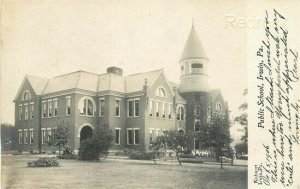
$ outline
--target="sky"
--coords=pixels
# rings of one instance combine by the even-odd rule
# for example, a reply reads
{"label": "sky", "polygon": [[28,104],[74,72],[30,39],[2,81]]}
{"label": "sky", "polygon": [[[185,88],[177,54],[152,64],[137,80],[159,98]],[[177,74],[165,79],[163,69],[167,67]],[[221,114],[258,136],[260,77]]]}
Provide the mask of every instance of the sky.
{"label": "sky", "polygon": [[179,82],[180,68],[178,62],[194,20],[195,28],[209,58],[210,88],[220,88],[233,116],[238,114],[238,106],[245,100],[242,96],[243,90],[247,87],[246,66],[246,28],[233,22],[229,23],[228,18],[235,21],[246,17],[246,4],[237,0],[222,2],[224,1],[157,1],[124,1],[3,1],[1,9],[1,81],[0,86],[1,104],[1,123],[7,122],[14,124],[14,105],[13,100],[26,74],[40,77],[51,78],[55,76],[79,70],[83,70],[95,73],[105,73],[107,67],[114,66],[122,68],[125,75],[148,71],[163,68],[166,76],[170,81]]}

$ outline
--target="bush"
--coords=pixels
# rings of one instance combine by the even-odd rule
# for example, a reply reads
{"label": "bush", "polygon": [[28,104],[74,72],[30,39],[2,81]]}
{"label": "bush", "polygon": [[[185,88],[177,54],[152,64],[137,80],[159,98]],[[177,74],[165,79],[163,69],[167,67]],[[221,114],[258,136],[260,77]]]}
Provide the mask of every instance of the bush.
{"label": "bush", "polygon": [[148,152],[133,152],[131,153],[130,153],[129,157],[130,159],[141,160],[152,160],[153,156],[152,153]]}
{"label": "bush", "polygon": [[110,128],[106,125],[102,126],[98,127],[100,128],[95,129],[92,137],[89,137],[81,142],[79,152],[79,156],[81,160],[95,160],[99,161],[100,153],[107,155],[112,141],[112,132]]}
{"label": "bush", "polygon": [[63,151],[63,153],[57,156],[59,159],[76,159],[77,157],[74,153],[73,149],[69,146],[65,145],[67,146],[64,146]]}
{"label": "bush", "polygon": [[27,163],[28,167],[46,167],[59,166],[59,162],[55,159],[57,158],[43,157],[45,158],[40,158],[40,159],[28,162]]}
{"label": "bush", "polygon": [[182,154],[181,153],[180,158],[197,158],[197,156],[192,154]]}

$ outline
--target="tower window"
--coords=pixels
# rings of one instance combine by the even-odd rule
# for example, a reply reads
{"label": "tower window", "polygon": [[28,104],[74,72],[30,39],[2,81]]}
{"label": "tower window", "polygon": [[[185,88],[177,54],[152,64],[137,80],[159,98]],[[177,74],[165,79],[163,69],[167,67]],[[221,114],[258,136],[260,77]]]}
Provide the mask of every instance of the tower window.
{"label": "tower window", "polygon": [[217,103],[216,106],[216,110],[221,111],[222,107],[220,103]]}
{"label": "tower window", "polygon": [[194,131],[200,131],[200,119],[195,119],[194,126]]}
{"label": "tower window", "polygon": [[194,139],[194,150],[199,150],[200,148],[200,143],[199,139],[195,138]]}
{"label": "tower window", "polygon": [[192,71],[192,73],[203,73],[203,64],[198,63],[194,63],[191,65]]}
{"label": "tower window", "polygon": [[177,120],[184,120],[185,115],[184,108],[182,105],[180,106],[178,106],[177,109]]}
{"label": "tower window", "polygon": [[203,65],[198,63],[195,63],[190,66],[193,68],[203,68]]}

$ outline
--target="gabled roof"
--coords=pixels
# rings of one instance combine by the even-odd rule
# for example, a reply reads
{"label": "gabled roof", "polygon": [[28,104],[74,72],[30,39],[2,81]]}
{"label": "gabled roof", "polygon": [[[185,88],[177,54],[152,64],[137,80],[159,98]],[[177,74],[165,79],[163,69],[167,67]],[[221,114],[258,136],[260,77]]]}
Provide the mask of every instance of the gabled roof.
{"label": "gabled roof", "polygon": [[62,91],[70,89],[72,89],[76,88],[78,81],[79,80],[81,71],[76,71],[78,72],[75,72],[68,74],[55,77],[52,79],[50,79],[43,93],[44,94],[52,93],[55,92]]}
{"label": "gabled roof", "polygon": [[36,94],[36,95],[40,95],[43,94],[43,91],[45,88],[49,79],[38,77],[28,75],[26,76],[28,80]]}
{"label": "gabled roof", "polygon": [[[23,84],[27,78],[37,95],[48,94],[67,90],[72,89],[78,89],[85,90],[93,92],[100,92],[109,90],[122,93],[130,93],[135,92],[142,91],[145,83],[145,79],[147,79],[148,86],[152,87],[152,85],[161,74],[166,79],[162,69],[147,72],[134,74],[124,77],[120,75],[111,73],[97,74],[84,71],[78,71],[58,76],[51,79],[40,78],[32,76],[25,76]],[[173,95],[173,90],[169,82],[167,83]]]}
{"label": "gabled roof", "polygon": [[129,93],[143,90],[143,86],[145,82],[145,79],[147,79],[147,82],[150,87],[153,83],[158,77],[162,72],[164,70],[160,69],[158,70],[150,71],[148,72],[140,73],[129,75],[125,78],[125,85],[126,93]]}
{"label": "gabled roof", "polygon": [[181,56],[180,61],[188,59],[197,58],[207,59],[208,61],[208,58],[205,52],[201,42],[195,30],[194,25],[191,30],[188,38],[185,45],[183,52]]}
{"label": "gabled roof", "polygon": [[44,91],[46,84],[47,86],[48,79],[29,75],[25,75],[25,76],[19,89],[14,99],[14,101],[17,99],[20,94],[23,87],[26,81],[27,80],[31,86],[34,91],[36,95],[40,95],[43,94],[43,89]]}
{"label": "gabled roof", "polygon": [[210,90],[210,94],[212,98],[212,101],[214,101],[220,94],[222,99],[223,99],[221,92],[221,90],[219,89],[212,89],[214,90]]}

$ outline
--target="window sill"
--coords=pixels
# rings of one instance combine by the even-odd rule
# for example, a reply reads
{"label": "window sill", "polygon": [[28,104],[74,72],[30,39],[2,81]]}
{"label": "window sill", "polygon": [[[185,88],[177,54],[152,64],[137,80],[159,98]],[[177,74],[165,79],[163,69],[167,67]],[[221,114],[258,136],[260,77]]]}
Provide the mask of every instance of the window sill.
{"label": "window sill", "polygon": [[120,146],[122,144],[119,144],[115,143],[116,146]]}
{"label": "window sill", "polygon": [[81,115],[80,113],[80,116],[85,117],[94,117],[96,116],[88,115]]}

